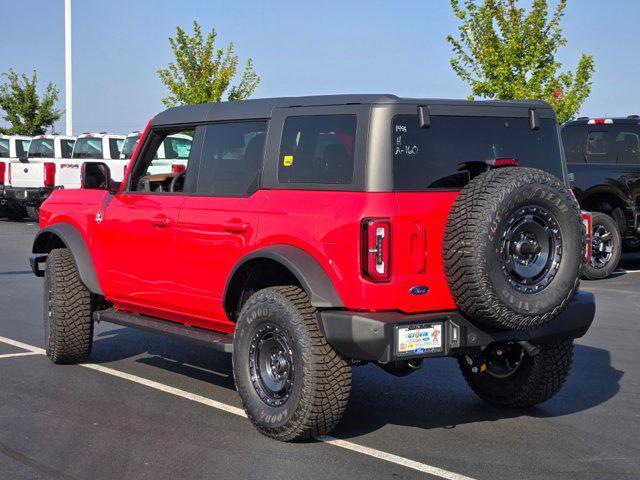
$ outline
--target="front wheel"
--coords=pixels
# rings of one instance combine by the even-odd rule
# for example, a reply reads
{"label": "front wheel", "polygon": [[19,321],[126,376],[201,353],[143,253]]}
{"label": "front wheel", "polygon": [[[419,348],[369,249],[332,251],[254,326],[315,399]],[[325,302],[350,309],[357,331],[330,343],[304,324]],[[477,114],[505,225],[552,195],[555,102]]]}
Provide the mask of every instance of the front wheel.
{"label": "front wheel", "polygon": [[91,295],[89,291],[80,279],[74,260],[68,249],[61,248],[52,250],[47,257],[44,282],[44,322],[46,353],[52,362],[59,364],[73,364],[83,362],[88,358],[91,351],[93,336],[92,308]]}
{"label": "front wheel", "polygon": [[554,343],[540,345],[532,354],[528,353],[517,343],[494,344],[478,355],[458,358],[460,368],[471,389],[482,399],[492,404],[504,407],[530,407],[548,400],[558,393],[565,381],[571,367],[573,355],[573,340],[567,340]]}
{"label": "front wheel", "polygon": [[587,279],[602,279],[608,277],[616,268],[620,259],[622,244],[621,238],[616,221],[606,214],[596,212],[592,214],[592,240],[591,257],[589,262],[583,269],[583,277]]}
{"label": "front wheel", "polygon": [[257,429],[266,436],[282,441],[295,441],[318,437],[330,431],[339,421],[347,405],[351,383],[351,368],[341,356],[335,352],[318,329],[314,307],[310,304],[306,293],[297,286],[279,286],[262,289],[250,297],[241,310],[235,331],[233,355],[233,368],[236,387],[248,417]]}

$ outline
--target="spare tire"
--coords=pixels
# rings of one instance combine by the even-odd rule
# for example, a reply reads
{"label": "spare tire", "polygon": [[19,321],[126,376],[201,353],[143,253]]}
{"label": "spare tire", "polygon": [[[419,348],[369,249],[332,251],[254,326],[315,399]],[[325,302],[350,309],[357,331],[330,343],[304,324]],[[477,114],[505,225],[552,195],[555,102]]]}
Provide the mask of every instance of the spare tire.
{"label": "spare tire", "polygon": [[474,178],[461,191],[452,208],[446,223],[443,251],[445,270],[449,287],[457,306],[468,318],[488,326],[522,330],[531,329],[547,323],[565,308],[575,293],[582,269],[586,240],[577,202],[572,194],[558,178],[544,171],[529,168],[509,167],[490,170]]}

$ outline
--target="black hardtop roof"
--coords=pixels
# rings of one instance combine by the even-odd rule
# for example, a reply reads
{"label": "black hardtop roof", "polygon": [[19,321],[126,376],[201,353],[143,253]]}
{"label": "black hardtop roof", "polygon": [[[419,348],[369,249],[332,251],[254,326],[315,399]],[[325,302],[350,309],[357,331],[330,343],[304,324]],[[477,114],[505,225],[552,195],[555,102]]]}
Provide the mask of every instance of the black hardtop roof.
{"label": "black hardtop roof", "polygon": [[274,109],[281,108],[351,105],[400,105],[404,104],[427,105],[479,106],[535,108],[553,110],[547,102],[534,100],[518,101],[490,100],[473,101],[469,100],[411,98],[404,98],[389,94],[345,94],[343,95],[327,95],[254,99],[206,103],[171,108],[160,113],[152,120],[152,125],[166,125],[187,124],[228,120],[270,118]]}
{"label": "black hardtop roof", "polygon": [[[640,124],[640,115],[629,115],[626,117],[605,117],[607,116],[599,117],[580,117],[574,120],[564,123],[563,126],[582,125],[588,125],[591,119],[595,122],[595,120],[611,120],[615,124],[629,124],[636,125]],[[591,124],[594,125],[593,121]]]}

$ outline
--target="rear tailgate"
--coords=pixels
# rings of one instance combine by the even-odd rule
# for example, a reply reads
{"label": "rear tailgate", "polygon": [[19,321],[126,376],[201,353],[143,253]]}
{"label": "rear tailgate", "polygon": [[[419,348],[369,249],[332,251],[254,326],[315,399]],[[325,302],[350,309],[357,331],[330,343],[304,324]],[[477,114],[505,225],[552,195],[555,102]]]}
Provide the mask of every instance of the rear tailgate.
{"label": "rear tailgate", "polygon": [[447,283],[442,259],[444,232],[449,212],[459,192],[481,168],[486,168],[488,162],[500,160],[526,167],[542,169],[564,180],[565,175],[560,146],[557,122],[549,115],[541,115],[539,127],[532,128],[525,108],[524,112],[509,110],[502,116],[496,108],[492,115],[482,115],[482,110],[476,115],[431,115],[429,128],[422,127],[417,114],[395,116],[392,122],[393,149],[391,153],[395,195],[399,214],[394,265],[396,278],[402,285],[398,308],[406,312],[418,312],[428,310],[455,308]]}
{"label": "rear tailgate", "polygon": [[[37,188],[44,187],[44,179],[45,175],[44,168],[44,163],[40,161],[37,162],[23,163],[16,160],[10,163],[10,170],[8,175],[10,179],[10,186],[17,188]],[[46,159],[37,159],[41,161]]]}

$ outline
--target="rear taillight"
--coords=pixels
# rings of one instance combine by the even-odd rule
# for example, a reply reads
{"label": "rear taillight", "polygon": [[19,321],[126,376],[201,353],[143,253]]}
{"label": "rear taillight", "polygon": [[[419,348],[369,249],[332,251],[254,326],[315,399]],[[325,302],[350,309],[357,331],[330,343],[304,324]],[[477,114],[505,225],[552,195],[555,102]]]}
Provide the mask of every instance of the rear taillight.
{"label": "rear taillight", "polygon": [[55,177],[56,167],[55,163],[49,162],[44,162],[44,186],[55,186]]}
{"label": "rear taillight", "polygon": [[374,282],[385,282],[390,280],[390,220],[388,219],[364,219],[362,223],[362,237],[361,241],[362,257],[362,270],[363,276]]}
{"label": "rear taillight", "polygon": [[186,166],[181,164],[173,164],[172,167],[172,172],[173,174],[177,174],[181,172],[186,171]]}
{"label": "rear taillight", "polygon": [[1,163],[0,164],[0,183],[3,184],[5,183],[5,174],[6,176],[7,165],[3,162]]}
{"label": "rear taillight", "polygon": [[580,213],[584,227],[586,236],[586,245],[585,256],[584,260],[585,264],[589,262],[591,256],[592,240],[592,217],[590,212],[585,211],[581,211]]}

